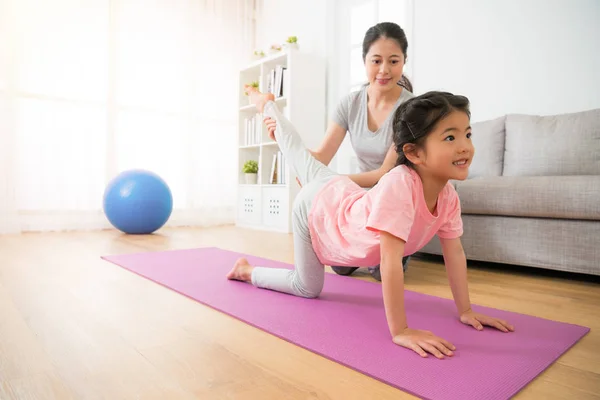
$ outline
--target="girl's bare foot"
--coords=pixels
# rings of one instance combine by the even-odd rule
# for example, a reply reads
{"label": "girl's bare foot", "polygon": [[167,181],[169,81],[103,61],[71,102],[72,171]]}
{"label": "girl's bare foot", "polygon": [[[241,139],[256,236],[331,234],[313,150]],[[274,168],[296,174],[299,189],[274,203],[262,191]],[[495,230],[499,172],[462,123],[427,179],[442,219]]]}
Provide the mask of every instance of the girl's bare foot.
{"label": "girl's bare foot", "polygon": [[234,266],[231,271],[227,275],[227,279],[232,280],[237,280],[247,282],[251,282],[251,277],[252,271],[254,267],[244,258],[239,258],[236,262]]}
{"label": "girl's bare foot", "polygon": [[263,93],[259,92],[257,88],[246,85],[244,88],[250,97],[251,103],[255,105],[259,113],[262,113],[265,105],[269,100],[274,101],[274,95],[271,93]]}

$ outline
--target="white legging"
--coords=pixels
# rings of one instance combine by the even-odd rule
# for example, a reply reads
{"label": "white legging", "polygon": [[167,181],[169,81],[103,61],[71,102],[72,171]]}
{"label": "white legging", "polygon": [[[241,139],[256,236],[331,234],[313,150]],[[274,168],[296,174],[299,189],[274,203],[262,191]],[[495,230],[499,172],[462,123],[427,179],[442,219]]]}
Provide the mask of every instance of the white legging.
{"label": "white legging", "polygon": [[294,270],[256,266],[252,274],[252,282],[254,286],[309,298],[317,297],[322,291],[324,280],[324,265],[320,262],[313,249],[308,226],[308,216],[314,196],[326,182],[338,174],[314,158],[305,146],[300,136],[289,120],[280,112],[275,104],[270,101],[265,106],[263,114],[276,121],[275,137],[284,157],[300,181],[302,186],[294,202],[292,214],[292,226],[294,246]]}

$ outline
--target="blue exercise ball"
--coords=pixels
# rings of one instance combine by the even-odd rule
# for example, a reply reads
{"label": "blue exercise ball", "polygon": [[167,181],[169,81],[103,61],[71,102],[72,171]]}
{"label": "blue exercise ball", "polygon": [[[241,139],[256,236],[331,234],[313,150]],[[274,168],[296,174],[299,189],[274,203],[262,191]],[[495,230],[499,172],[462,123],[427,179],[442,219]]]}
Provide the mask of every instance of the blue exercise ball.
{"label": "blue exercise ball", "polygon": [[132,234],[149,234],[161,228],[167,221],[171,215],[173,204],[172,195],[169,187],[161,177],[150,171],[136,169],[122,172],[109,182],[105,190],[103,198],[103,207],[106,217],[114,227],[125,233]]}

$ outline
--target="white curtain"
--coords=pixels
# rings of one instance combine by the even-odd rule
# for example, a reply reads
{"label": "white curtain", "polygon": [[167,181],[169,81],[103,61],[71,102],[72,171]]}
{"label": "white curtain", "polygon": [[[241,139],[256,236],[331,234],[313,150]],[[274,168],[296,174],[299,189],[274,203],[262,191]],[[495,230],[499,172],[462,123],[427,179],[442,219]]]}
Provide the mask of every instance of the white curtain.
{"label": "white curtain", "polygon": [[174,199],[174,210],[168,225],[205,226],[233,222],[235,206],[238,70],[247,61],[253,47],[252,0],[0,0],[0,233],[53,230],[96,229],[110,226],[102,212],[102,197],[105,186],[119,172],[134,168],[148,169],[162,176],[171,188]]}

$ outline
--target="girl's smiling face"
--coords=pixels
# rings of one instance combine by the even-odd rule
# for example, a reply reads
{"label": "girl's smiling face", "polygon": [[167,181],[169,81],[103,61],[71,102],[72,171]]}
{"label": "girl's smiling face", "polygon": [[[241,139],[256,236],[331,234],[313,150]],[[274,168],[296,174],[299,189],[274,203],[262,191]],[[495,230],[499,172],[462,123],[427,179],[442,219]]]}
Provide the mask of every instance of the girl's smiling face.
{"label": "girl's smiling face", "polygon": [[417,151],[419,160],[416,167],[426,172],[430,175],[444,180],[465,180],[468,176],[469,167],[472,161],[475,150],[471,138],[471,130],[469,116],[464,112],[455,110],[438,122],[432,132],[430,132],[425,140],[423,148]]}

